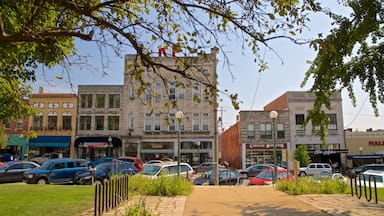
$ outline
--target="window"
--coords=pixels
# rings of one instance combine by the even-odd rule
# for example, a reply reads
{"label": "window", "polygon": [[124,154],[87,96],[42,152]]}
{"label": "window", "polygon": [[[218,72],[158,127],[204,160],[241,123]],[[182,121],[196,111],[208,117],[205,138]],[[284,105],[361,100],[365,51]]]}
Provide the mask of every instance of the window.
{"label": "window", "polygon": [[52,130],[56,130],[57,128],[57,113],[55,112],[49,112],[48,115],[48,129]]}
{"label": "window", "polygon": [[255,125],[252,123],[248,123],[247,126],[247,138],[250,139],[255,139]]}
{"label": "window", "polygon": [[129,129],[133,129],[134,127],[134,117],[130,117],[129,120]]}
{"label": "window", "polygon": [[96,108],[105,108],[105,95],[103,94],[97,94],[96,97]]}
{"label": "window", "polygon": [[151,93],[151,89],[149,87],[145,89],[145,100],[147,101],[151,101],[151,97],[152,97]]}
{"label": "window", "polygon": [[296,114],[295,117],[296,122],[295,123],[296,127],[296,131],[303,131],[305,130],[304,125],[304,118],[305,120],[304,114]]}
{"label": "window", "polygon": [[146,131],[150,131],[152,130],[151,125],[151,114],[147,113],[146,115],[145,113],[145,118],[144,122],[145,120],[144,124],[145,126],[144,130]]}
{"label": "window", "polygon": [[44,108],[44,103],[38,102],[39,103],[35,103],[32,105],[36,108]]}
{"label": "window", "polygon": [[119,130],[119,116],[108,116],[108,130]]}
{"label": "window", "polygon": [[153,73],[153,69],[151,68],[146,68],[146,73],[151,74]]}
{"label": "window", "polygon": [[272,137],[272,125],[268,123],[269,124],[260,124],[260,138],[265,139],[271,139]]}
{"label": "window", "polygon": [[337,130],[337,119],[336,114],[327,114],[328,120],[329,120],[328,129],[331,130]]}
{"label": "window", "polygon": [[85,94],[80,96],[80,101],[81,99],[80,104],[81,108],[91,108],[92,106],[92,95],[90,94]]}
{"label": "window", "polygon": [[176,131],[176,120],[175,115],[174,113],[170,113],[169,116],[169,131]]}
{"label": "window", "polygon": [[175,83],[170,83],[169,86],[169,99],[172,100],[176,100],[176,88]]}
{"label": "window", "polygon": [[193,100],[198,99],[200,99],[201,98],[200,87],[199,83],[194,83],[192,87],[192,98]]}
{"label": "window", "polygon": [[70,112],[64,112],[62,118],[62,129],[65,130],[71,130],[72,128],[72,116]]}
{"label": "window", "polygon": [[10,122],[7,122],[5,125],[6,130],[7,129],[10,129]]}
{"label": "window", "polygon": [[134,99],[136,94],[135,92],[135,88],[131,87],[130,90],[130,97],[129,95],[130,99]]}
{"label": "window", "polygon": [[104,116],[95,116],[95,130],[104,130]]}
{"label": "window", "polygon": [[54,102],[56,103],[50,102],[48,104],[48,108],[59,108],[59,103]]}
{"label": "window", "polygon": [[161,117],[159,113],[157,113],[155,114],[154,125],[155,123],[154,128],[155,131],[160,131],[161,129]]}
{"label": "window", "polygon": [[80,116],[80,127],[79,125],[80,130],[90,130],[91,128],[91,116]]}
{"label": "window", "polygon": [[204,131],[208,131],[209,129],[209,122],[208,113],[203,113],[202,126],[202,130]]}
{"label": "window", "polygon": [[185,98],[185,89],[183,87],[179,87],[178,90],[179,95],[178,96],[179,101],[180,100],[184,100]]}
{"label": "window", "polygon": [[202,71],[203,74],[207,75],[209,71],[207,70],[209,69],[203,68]]}
{"label": "window", "polygon": [[199,126],[200,122],[199,119],[199,115],[198,113],[194,113],[193,115],[192,124],[192,130],[194,131],[198,131],[200,130]]}
{"label": "window", "polygon": [[63,103],[63,108],[68,109],[70,109],[74,107],[74,104],[72,103]]}
{"label": "window", "polygon": [[33,118],[33,129],[38,130],[42,129],[43,121],[43,116],[41,112],[39,112],[36,117],[35,115]]}
{"label": "window", "polygon": [[23,120],[19,119],[16,121],[16,130],[22,130],[23,128]]}
{"label": "window", "polygon": [[160,82],[156,82],[154,87],[155,89],[155,101],[157,102],[161,101],[162,93],[162,84]]}
{"label": "window", "polygon": [[277,124],[277,138],[280,139],[285,138],[284,124]]}
{"label": "window", "polygon": [[120,108],[120,95],[118,94],[113,94],[109,95],[109,108]]}

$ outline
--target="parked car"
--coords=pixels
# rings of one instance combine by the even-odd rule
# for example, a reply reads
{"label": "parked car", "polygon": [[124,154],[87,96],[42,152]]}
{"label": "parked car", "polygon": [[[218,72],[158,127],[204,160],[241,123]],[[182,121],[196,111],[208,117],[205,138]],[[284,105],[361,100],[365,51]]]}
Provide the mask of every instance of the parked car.
{"label": "parked car", "polygon": [[74,178],[74,183],[77,184],[85,185],[89,185],[93,183],[97,184],[101,184],[106,181],[110,180],[111,176],[121,174],[127,174],[132,175],[136,174],[136,167],[135,167],[133,162],[119,161],[117,162],[110,162],[102,163],[98,165],[93,169],[82,172],[77,173]]}
{"label": "parked car", "polygon": [[7,162],[12,161],[14,160],[14,156],[12,154],[6,153],[0,153],[0,162]]}
{"label": "parked car", "polygon": [[[243,181],[240,174],[237,171],[223,168],[218,169],[218,177],[219,177],[218,181],[219,185],[237,185],[242,183]],[[193,183],[196,185],[215,185],[215,174],[213,169],[208,171],[207,171],[199,177],[194,179]]]}
{"label": "parked car", "polygon": [[[241,169],[237,170],[242,176],[242,178],[246,178],[253,177],[257,176],[259,173],[265,170],[273,169],[274,168],[274,164],[254,164],[256,165],[252,165],[245,169]],[[282,169],[282,167],[277,167],[277,169]]]}
{"label": "parked car", "polygon": [[146,162],[145,161],[144,165],[149,164],[157,163],[161,163],[165,161],[159,160],[150,160]]}
{"label": "parked car", "polygon": [[[249,180],[249,185],[268,185],[273,184],[273,176],[274,170],[272,169],[266,169],[258,174],[256,177],[251,177]],[[291,180],[295,178],[294,177],[291,172],[289,172],[285,169],[277,169],[277,181],[287,180]]]}
{"label": "parked car", "polygon": [[139,172],[143,170],[144,166],[143,162],[139,158],[130,156],[124,156],[117,158],[120,160],[129,162],[133,162],[137,170],[137,172]]}
{"label": "parked car", "polygon": [[[217,163],[214,162],[205,162],[198,165],[194,166],[193,165],[193,169],[194,169],[196,173],[201,173],[211,170],[215,168],[215,164]],[[225,166],[218,164],[218,167],[221,168],[225,168]]]}
{"label": "parked car", "polygon": [[31,161],[37,163],[41,165],[42,164],[46,161],[50,159],[60,158],[64,158],[63,157],[62,153],[45,153],[41,156],[32,158]]}
{"label": "parked car", "polygon": [[26,183],[31,184],[37,184],[58,183],[73,183],[73,179],[76,173],[88,170],[87,165],[88,161],[83,159],[60,158],[58,159],[50,159],[43,163],[40,167],[24,172],[24,179]]}
{"label": "parked car", "polygon": [[118,159],[111,157],[102,157],[104,158],[100,158],[96,160],[90,161],[88,164],[88,166],[93,167],[95,167],[100,164],[110,162],[114,162],[118,161]]}
{"label": "parked car", "polygon": [[324,172],[320,172],[315,174],[314,174],[312,178],[313,179],[319,181],[323,180],[324,179],[341,180],[346,181],[346,178],[340,173],[334,173]]}
{"label": "parked car", "polygon": [[0,183],[21,182],[23,181],[24,172],[38,167],[40,166],[39,164],[29,161],[11,161],[4,164],[4,165],[0,167]]}
{"label": "parked car", "polygon": [[329,164],[325,163],[310,163],[308,166],[304,167],[300,167],[299,170],[299,175],[302,176],[308,176],[313,175],[317,173],[323,172],[332,173],[332,168]]}
{"label": "parked car", "polygon": [[[176,162],[161,162],[163,163],[158,163],[148,164],[144,166],[144,168],[139,174],[146,177],[151,178],[157,178],[161,176],[171,177],[176,176],[177,176],[178,172],[178,163]],[[194,169],[187,163],[182,162],[181,164],[180,162],[180,176],[190,179],[193,177]]]}
{"label": "parked car", "polygon": [[357,185],[359,185],[361,180],[361,184],[364,185],[364,178],[365,180],[365,186],[368,187],[369,187],[369,181],[372,188],[373,186],[374,188],[374,181],[376,181],[376,187],[379,188],[384,188],[384,171],[378,170],[367,170],[362,173],[361,174],[360,178],[357,179]]}
{"label": "parked car", "polygon": [[365,172],[367,170],[375,170],[384,171],[384,164],[364,164],[354,169],[350,170],[347,172],[348,176],[353,177],[354,177],[359,174]]}

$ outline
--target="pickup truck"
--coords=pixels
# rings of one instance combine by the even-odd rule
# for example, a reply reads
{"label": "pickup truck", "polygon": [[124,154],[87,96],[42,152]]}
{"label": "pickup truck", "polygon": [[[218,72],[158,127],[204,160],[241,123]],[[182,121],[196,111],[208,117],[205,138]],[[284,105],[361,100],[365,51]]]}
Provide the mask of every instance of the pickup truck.
{"label": "pickup truck", "polygon": [[306,176],[313,175],[317,173],[324,172],[328,173],[332,173],[332,168],[329,164],[325,163],[310,163],[307,167],[303,167],[299,168],[299,176]]}

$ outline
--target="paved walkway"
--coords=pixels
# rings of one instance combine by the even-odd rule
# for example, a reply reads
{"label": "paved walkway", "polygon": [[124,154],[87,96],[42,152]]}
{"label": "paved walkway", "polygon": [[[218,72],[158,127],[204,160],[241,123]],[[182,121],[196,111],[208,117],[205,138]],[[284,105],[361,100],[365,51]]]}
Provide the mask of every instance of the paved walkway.
{"label": "paved walkway", "polygon": [[[270,186],[195,186],[191,196],[161,197],[153,196],[138,198],[137,199],[145,202],[146,209],[153,211],[153,215],[166,216],[224,216],[228,215],[255,216],[285,216],[289,215],[302,216],[306,215],[311,216],[322,216],[326,215],[341,216],[380,216],[384,215],[384,203],[379,201],[376,205],[373,199],[371,202],[366,201],[364,195],[360,200],[356,196],[346,195],[308,195],[292,196],[276,190]],[[106,213],[105,216],[112,215],[123,216],[127,206],[123,206],[115,211]]]}

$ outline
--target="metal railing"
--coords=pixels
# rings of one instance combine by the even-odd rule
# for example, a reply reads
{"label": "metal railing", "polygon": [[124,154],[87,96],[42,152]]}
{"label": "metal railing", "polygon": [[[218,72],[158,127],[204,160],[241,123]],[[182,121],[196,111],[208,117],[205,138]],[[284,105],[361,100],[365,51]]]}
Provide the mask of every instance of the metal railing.
{"label": "metal railing", "polygon": [[[366,179],[367,176],[362,174],[359,174],[355,176],[350,178],[351,194],[353,197],[354,195],[354,190],[358,199],[360,199],[362,196],[363,188],[364,190],[365,199],[369,202],[372,200],[372,190],[373,190],[375,197],[375,203],[378,203],[377,193],[376,180],[375,176],[371,175],[369,175],[368,174],[368,179]],[[367,189],[369,189],[369,195],[368,197],[367,191]],[[375,186],[372,188],[371,182],[373,182],[373,186]],[[368,188],[367,187],[367,181],[368,183]]]}
{"label": "metal railing", "polygon": [[105,181],[101,184],[95,184],[94,210],[94,216],[100,216],[104,213],[110,210],[115,208],[128,199],[128,175],[119,175],[117,176],[113,176],[109,181]]}

